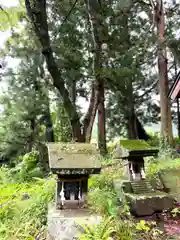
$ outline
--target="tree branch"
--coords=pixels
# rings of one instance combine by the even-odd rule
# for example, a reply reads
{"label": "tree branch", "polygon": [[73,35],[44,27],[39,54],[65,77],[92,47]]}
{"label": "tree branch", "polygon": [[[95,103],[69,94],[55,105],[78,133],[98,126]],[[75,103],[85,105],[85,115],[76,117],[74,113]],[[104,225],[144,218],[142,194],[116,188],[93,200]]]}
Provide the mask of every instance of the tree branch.
{"label": "tree branch", "polygon": [[158,79],[152,86],[151,88],[147,90],[141,95],[136,98],[138,99],[142,98],[153,90],[157,85],[159,81]]}

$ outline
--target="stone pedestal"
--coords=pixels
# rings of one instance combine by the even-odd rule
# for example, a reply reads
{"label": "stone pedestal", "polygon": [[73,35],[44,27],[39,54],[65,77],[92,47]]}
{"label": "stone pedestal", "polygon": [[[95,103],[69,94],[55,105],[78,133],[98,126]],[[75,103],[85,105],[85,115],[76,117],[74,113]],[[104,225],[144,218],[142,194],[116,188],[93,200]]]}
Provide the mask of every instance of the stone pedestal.
{"label": "stone pedestal", "polygon": [[79,225],[84,224],[86,224],[91,225],[99,223],[101,221],[101,217],[96,215],[92,215],[88,210],[89,209],[75,209],[57,210],[54,205],[50,205],[49,208],[48,212],[47,233],[47,240],[73,240],[78,239],[78,237],[80,233],[84,229]]}

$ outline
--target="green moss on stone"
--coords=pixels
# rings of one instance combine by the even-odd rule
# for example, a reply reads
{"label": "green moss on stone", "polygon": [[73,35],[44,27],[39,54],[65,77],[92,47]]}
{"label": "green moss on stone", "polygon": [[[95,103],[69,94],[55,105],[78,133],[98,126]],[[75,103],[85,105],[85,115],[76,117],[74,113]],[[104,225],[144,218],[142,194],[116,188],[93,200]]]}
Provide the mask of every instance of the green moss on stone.
{"label": "green moss on stone", "polygon": [[144,199],[157,198],[161,198],[159,199],[166,197],[170,196],[169,195],[163,192],[156,191],[152,193],[151,191],[151,193],[141,194],[125,193],[124,195],[130,199],[137,200]]}
{"label": "green moss on stone", "polygon": [[120,140],[120,145],[121,147],[131,151],[132,150],[152,150],[156,148],[151,147],[148,143],[143,140]]}
{"label": "green moss on stone", "polygon": [[97,154],[99,153],[95,145],[86,143],[52,143],[47,146],[52,150],[59,154],[61,154],[61,152],[73,154]]}

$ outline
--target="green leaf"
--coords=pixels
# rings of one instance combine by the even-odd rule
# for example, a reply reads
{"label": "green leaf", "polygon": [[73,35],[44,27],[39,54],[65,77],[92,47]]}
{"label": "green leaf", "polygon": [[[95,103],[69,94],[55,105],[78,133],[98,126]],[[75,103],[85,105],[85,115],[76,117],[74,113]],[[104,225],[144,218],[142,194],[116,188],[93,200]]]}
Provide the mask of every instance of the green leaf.
{"label": "green leaf", "polygon": [[18,25],[18,24],[23,18],[25,14],[25,10],[21,5],[20,7],[16,7],[6,8],[0,9],[0,31],[5,31],[9,29]]}

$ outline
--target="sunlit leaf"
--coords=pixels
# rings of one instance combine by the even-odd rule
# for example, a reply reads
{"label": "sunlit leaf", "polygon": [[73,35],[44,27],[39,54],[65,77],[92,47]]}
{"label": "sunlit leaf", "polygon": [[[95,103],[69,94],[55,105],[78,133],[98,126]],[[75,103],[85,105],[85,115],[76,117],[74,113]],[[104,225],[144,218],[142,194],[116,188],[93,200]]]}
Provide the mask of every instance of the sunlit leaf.
{"label": "sunlit leaf", "polygon": [[6,31],[11,28],[17,26],[20,21],[22,21],[22,20],[25,15],[25,9],[21,6],[17,7],[6,8],[0,9],[0,31]]}

